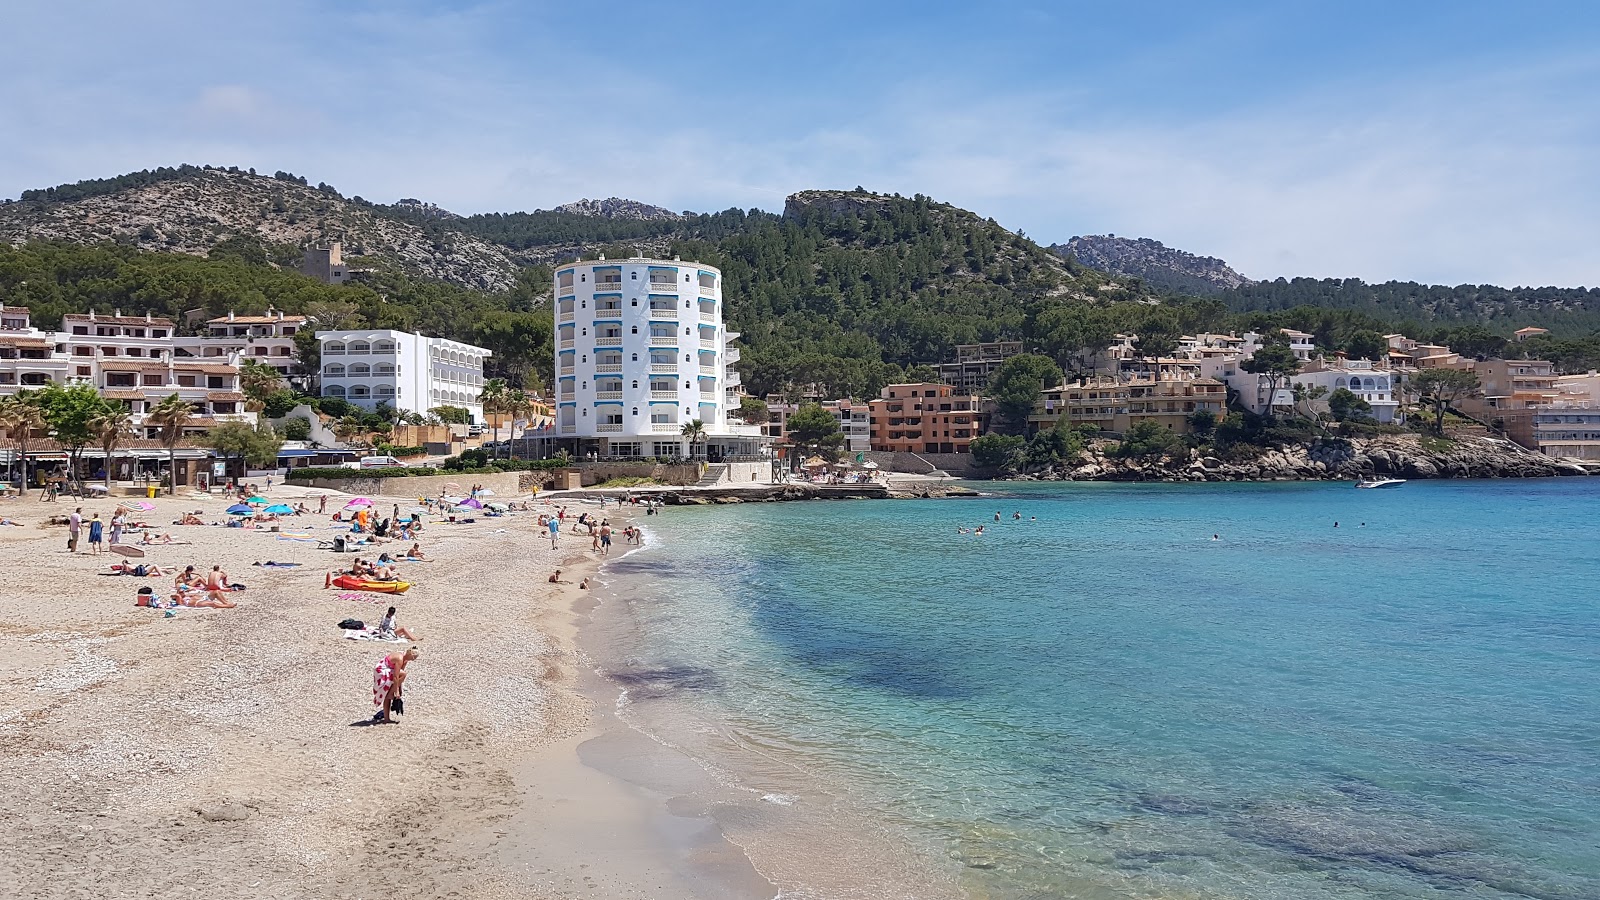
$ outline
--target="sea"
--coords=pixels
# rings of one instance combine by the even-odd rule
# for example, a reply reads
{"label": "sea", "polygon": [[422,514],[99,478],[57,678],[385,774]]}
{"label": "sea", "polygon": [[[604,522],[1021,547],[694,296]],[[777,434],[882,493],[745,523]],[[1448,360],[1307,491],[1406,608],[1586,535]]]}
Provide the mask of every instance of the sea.
{"label": "sea", "polygon": [[713,783],[723,828],[790,897],[961,896],[984,898],[1522,898],[1594,900],[1600,886],[1600,479],[1411,482],[1395,489],[1357,490],[1347,483],[1205,484],[981,483],[979,499],[808,502],[672,508],[645,519],[649,545],[609,564],[613,684],[619,714],[634,730],[696,762]]}

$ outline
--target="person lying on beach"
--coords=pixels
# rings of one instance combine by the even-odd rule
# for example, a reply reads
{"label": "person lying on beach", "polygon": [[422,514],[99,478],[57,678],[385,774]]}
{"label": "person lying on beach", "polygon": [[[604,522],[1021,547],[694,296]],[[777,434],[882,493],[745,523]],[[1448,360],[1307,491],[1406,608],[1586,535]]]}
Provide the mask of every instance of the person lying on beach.
{"label": "person lying on beach", "polygon": [[398,579],[393,567],[382,565],[374,565],[357,557],[352,566],[351,574],[356,576],[381,581],[393,581]]}
{"label": "person lying on beach", "polygon": [[397,625],[396,616],[396,608],[391,605],[377,627],[378,634],[385,639],[392,640],[398,637],[412,641],[421,640],[411,630]]}
{"label": "person lying on beach", "polygon": [[407,677],[406,666],[420,655],[419,648],[412,646],[404,651],[388,654],[375,666],[373,678],[373,703],[380,708],[372,717],[372,721],[390,723],[395,722],[391,713],[402,698],[404,681]]}
{"label": "person lying on beach", "polygon": [[236,608],[237,604],[225,597],[220,591],[201,591],[183,590],[174,594],[172,599],[176,601],[178,605],[199,608],[216,608],[223,609]]}
{"label": "person lying on beach", "polygon": [[419,543],[413,543],[406,553],[406,558],[411,560],[424,561],[429,561],[421,549]]}
{"label": "person lying on beach", "polygon": [[173,525],[204,525],[205,523],[199,516],[193,513],[186,513],[178,520],[174,521]]}
{"label": "person lying on beach", "polygon": [[133,564],[124,562],[111,565],[111,570],[113,574],[139,577],[164,576],[175,574],[178,570],[175,566],[164,568],[157,565],[141,563]]}
{"label": "person lying on beach", "polygon": [[0,526],[4,526],[23,527],[22,523],[16,521],[10,518],[0,517]]}
{"label": "person lying on beach", "polygon": [[154,535],[149,532],[147,532],[142,535],[141,539],[138,543],[142,545],[169,545],[175,542],[169,533],[165,533],[158,535]]}

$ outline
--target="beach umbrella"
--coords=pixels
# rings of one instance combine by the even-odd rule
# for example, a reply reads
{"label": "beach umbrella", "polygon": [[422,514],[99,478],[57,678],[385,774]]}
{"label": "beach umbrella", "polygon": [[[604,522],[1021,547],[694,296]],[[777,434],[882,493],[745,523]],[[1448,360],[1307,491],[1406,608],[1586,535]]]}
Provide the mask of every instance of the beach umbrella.
{"label": "beach umbrella", "polygon": [[476,495],[480,497],[494,496],[495,492],[491,489],[487,488],[479,489]]}
{"label": "beach umbrella", "polygon": [[819,457],[814,456],[803,461],[803,466],[807,468],[823,467],[827,465],[826,461]]}
{"label": "beach umbrella", "polygon": [[286,504],[275,504],[266,508],[265,513],[283,515],[294,513],[294,509]]}
{"label": "beach umbrella", "polygon": [[127,558],[143,558],[145,555],[145,551],[135,546],[114,544],[109,547],[110,552],[114,553]]}
{"label": "beach umbrella", "polygon": [[864,463],[863,462],[862,467],[868,469],[876,469],[880,467],[876,462],[868,461]]}
{"label": "beach umbrella", "polygon": [[492,502],[487,504],[486,503],[487,508],[499,512],[504,512],[509,510],[509,506],[503,503]]}
{"label": "beach umbrella", "polygon": [[271,502],[263,497],[257,496],[253,496],[244,501],[244,503],[253,506],[259,506],[266,505]]}
{"label": "beach umbrella", "polygon": [[444,497],[441,502],[449,506],[454,506],[461,505],[466,498],[457,496],[457,497]]}
{"label": "beach umbrella", "polygon": [[94,492],[108,492],[109,488],[105,485],[96,483],[97,484],[91,484],[87,486],[87,490]]}
{"label": "beach umbrella", "polygon": [[246,516],[254,514],[254,509],[247,504],[236,504],[227,508],[226,513],[235,516]]}
{"label": "beach umbrella", "polygon": [[355,497],[348,501],[346,505],[348,507],[363,506],[369,506],[373,505],[373,501],[371,499],[363,497]]}
{"label": "beach umbrella", "polygon": [[467,498],[456,505],[467,508],[478,509],[482,509],[483,505],[480,501],[471,498]]}
{"label": "beach umbrella", "polygon": [[142,511],[151,511],[155,509],[154,505],[144,501],[140,501],[131,504],[132,508]]}

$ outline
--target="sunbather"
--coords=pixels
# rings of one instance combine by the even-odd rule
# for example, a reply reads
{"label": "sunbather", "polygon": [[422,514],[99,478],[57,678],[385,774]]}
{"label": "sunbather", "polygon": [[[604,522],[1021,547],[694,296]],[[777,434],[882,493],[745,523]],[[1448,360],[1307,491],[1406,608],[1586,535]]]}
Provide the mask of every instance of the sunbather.
{"label": "sunbather", "polygon": [[396,608],[391,605],[378,626],[378,632],[381,637],[392,640],[397,637],[413,641],[419,640],[410,629],[396,625]]}
{"label": "sunbather", "polygon": [[406,553],[406,558],[413,560],[427,561],[428,559],[420,548],[420,544],[414,543]]}

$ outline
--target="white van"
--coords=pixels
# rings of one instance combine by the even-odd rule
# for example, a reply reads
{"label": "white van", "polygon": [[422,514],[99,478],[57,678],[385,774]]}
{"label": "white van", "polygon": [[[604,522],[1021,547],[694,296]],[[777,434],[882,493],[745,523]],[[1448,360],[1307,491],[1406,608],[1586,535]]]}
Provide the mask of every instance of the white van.
{"label": "white van", "polygon": [[376,455],[363,458],[359,461],[359,468],[364,469],[396,467],[403,467],[406,465],[396,458],[391,456],[381,455]]}

